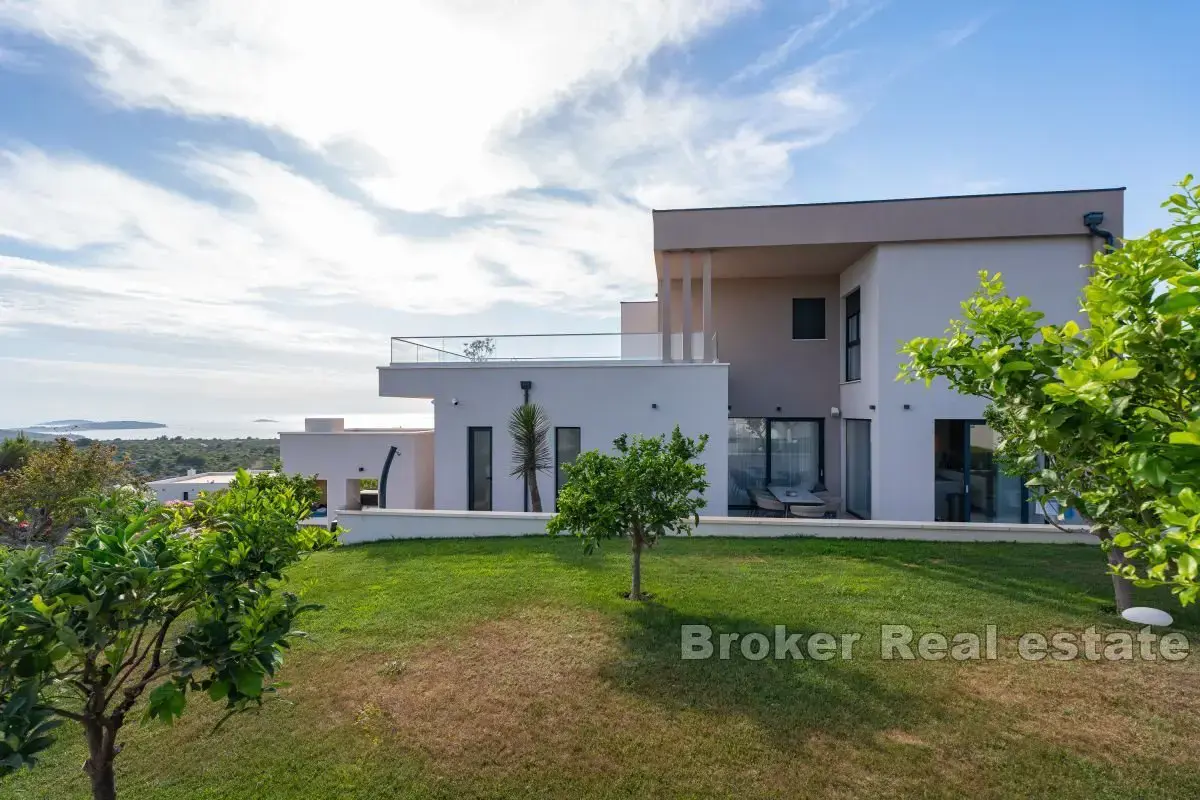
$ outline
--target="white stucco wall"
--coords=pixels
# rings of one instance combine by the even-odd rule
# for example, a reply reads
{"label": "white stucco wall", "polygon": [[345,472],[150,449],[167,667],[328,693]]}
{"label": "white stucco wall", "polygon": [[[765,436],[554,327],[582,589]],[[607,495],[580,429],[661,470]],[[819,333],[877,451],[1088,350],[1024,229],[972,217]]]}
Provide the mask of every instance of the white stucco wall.
{"label": "white stucco wall", "polygon": [[161,484],[154,482],[148,484],[159,502],[186,501],[195,501],[201,492],[214,492],[226,489],[231,481],[215,482],[209,480],[192,482],[165,482]]}
{"label": "white stucco wall", "polygon": [[[510,477],[511,445],[506,426],[512,410],[524,400],[520,381],[532,381],[530,400],[545,407],[552,427],[580,427],[581,450],[610,449],[613,440],[622,433],[652,435],[668,433],[678,424],[686,436],[711,435],[703,457],[712,489],[707,493],[707,514],[724,515],[727,508],[728,432],[727,428],[728,366],[723,364],[674,364],[609,361],[605,362],[491,362],[480,364],[448,364],[380,368],[380,396],[433,398],[435,418],[434,455],[434,504],[437,509],[464,510],[467,506],[468,427],[492,427],[493,450],[493,510],[520,511],[523,507],[523,486],[520,478]],[[539,487],[546,511],[553,509],[554,473],[539,475]]]}
{"label": "white stucco wall", "polygon": [[941,336],[951,319],[962,316],[960,304],[978,288],[978,270],[1003,273],[1009,294],[1029,296],[1035,309],[1045,312],[1047,321],[1060,323],[1079,318],[1079,300],[1089,274],[1081,265],[1091,262],[1093,244],[1087,236],[882,245],[841,276],[843,295],[862,282],[863,378],[860,384],[844,384],[841,391],[843,417],[872,419],[872,517],[891,520],[931,520],[935,517],[933,482],[935,419],[980,419],[986,406],[984,399],[960,396],[941,381],[927,389],[922,383],[905,384],[895,381],[902,359],[897,350],[901,342],[919,336]]}
{"label": "white stucco wall", "polygon": [[330,520],[336,518],[338,510],[346,505],[346,480],[380,477],[389,448],[394,445],[398,448],[388,478],[388,506],[394,508],[432,508],[432,470],[433,432],[428,430],[390,430],[368,431],[345,430],[329,432],[285,432],[280,434],[280,452],[285,472],[313,475],[327,483],[327,502]]}
{"label": "white stucco wall", "polygon": [[[871,251],[841,274],[839,290],[840,298],[837,310],[837,334],[839,345],[840,410],[843,418],[870,418],[869,406],[878,402],[880,296],[878,274],[878,248]],[[853,382],[845,382],[845,297],[857,288],[860,292],[861,380]]]}

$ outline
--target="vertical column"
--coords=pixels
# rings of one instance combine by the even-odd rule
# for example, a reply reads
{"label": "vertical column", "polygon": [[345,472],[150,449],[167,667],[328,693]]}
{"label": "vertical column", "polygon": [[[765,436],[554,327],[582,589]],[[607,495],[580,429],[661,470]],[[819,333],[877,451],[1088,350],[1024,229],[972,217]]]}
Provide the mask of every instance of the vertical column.
{"label": "vertical column", "polygon": [[703,337],[703,360],[707,363],[715,361],[717,357],[712,314],[712,292],[711,283],[712,261],[712,251],[705,251],[702,262],[702,316],[701,325]]}
{"label": "vertical column", "polygon": [[661,352],[660,356],[663,361],[671,361],[671,302],[670,253],[656,251],[656,257],[660,264],[660,271],[661,275],[658,295],[659,319],[661,338]]}
{"label": "vertical column", "polygon": [[693,360],[692,334],[693,330],[692,269],[692,252],[684,252],[683,257],[682,289],[681,293],[682,303],[682,360],[687,363]]}

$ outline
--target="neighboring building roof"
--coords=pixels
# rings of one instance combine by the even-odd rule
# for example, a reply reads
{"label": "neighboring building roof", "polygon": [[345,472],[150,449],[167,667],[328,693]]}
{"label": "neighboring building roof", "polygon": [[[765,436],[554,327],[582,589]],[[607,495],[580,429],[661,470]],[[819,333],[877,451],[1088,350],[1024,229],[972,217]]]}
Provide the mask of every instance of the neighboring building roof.
{"label": "neighboring building roof", "polygon": [[[237,473],[232,472],[208,472],[172,477],[149,482],[147,485],[152,487],[159,486],[166,486],[174,484],[226,485],[232,482]],[[270,470],[249,470],[249,474],[259,474]]]}
{"label": "neighboring building roof", "polygon": [[717,250],[727,248],[815,246],[860,247],[891,242],[1011,238],[1040,236],[1089,235],[1082,221],[1083,213],[1098,211],[1104,212],[1104,228],[1119,236],[1123,233],[1123,187],[1064,191],[1010,193],[786,205],[654,210],[654,250]]}

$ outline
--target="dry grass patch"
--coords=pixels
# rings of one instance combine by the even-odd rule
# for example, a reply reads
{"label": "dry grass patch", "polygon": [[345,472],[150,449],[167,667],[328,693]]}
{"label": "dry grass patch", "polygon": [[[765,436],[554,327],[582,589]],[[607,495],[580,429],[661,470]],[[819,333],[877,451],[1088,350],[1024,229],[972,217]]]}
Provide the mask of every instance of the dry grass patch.
{"label": "dry grass patch", "polygon": [[887,741],[897,744],[916,747],[928,747],[929,743],[909,731],[898,729],[885,731],[880,735]]}
{"label": "dry grass patch", "polygon": [[[403,658],[376,656],[357,658],[358,674],[342,676],[331,710],[340,725],[352,722],[378,749],[371,758],[387,758],[389,747],[419,756],[432,772],[452,779],[471,778],[503,781],[530,775],[550,776],[583,784],[611,782],[665,784],[682,793],[710,797],[713,785],[739,787],[744,795],[786,796],[818,775],[827,775],[831,757],[845,761],[848,747],[857,750],[860,744],[809,730],[785,742],[769,734],[751,714],[683,707],[622,688],[613,681],[614,672],[642,669],[625,648],[620,633],[621,620],[592,613],[538,608],[484,623],[431,642]],[[836,780],[847,791],[889,783],[885,775],[873,780],[867,763]],[[821,746],[837,738],[838,745]]]}
{"label": "dry grass patch", "polygon": [[1006,727],[1011,734],[1032,737],[1060,746],[1082,756],[1100,758],[1112,764],[1126,763],[1132,758],[1160,760],[1169,763],[1198,763],[1200,754],[1193,743],[1200,740],[1200,663],[1071,661],[1028,663],[1013,658],[976,664],[956,670],[954,685],[961,702],[982,702],[988,714],[998,715],[997,727]]}
{"label": "dry grass patch", "polygon": [[605,737],[669,735],[668,721],[653,713],[643,701],[613,692],[600,675],[601,667],[616,658],[619,647],[613,620],[597,614],[533,609],[517,615],[486,622],[464,632],[431,642],[403,659],[359,659],[359,674],[343,679],[335,704],[336,713],[353,719],[373,736],[385,734],[395,745],[420,753],[441,771],[455,773],[512,767],[524,763],[576,765],[597,753],[596,744]]}
{"label": "dry grass patch", "polygon": [[1009,747],[1028,748],[1035,741],[1119,766],[1135,758],[1187,764],[1198,758],[1191,745],[1200,735],[1200,670],[1189,664],[1023,662],[1007,652],[997,662],[889,664],[884,670],[915,690],[910,702],[943,709],[935,718],[912,717],[910,725],[842,731],[805,727],[782,731],[733,706],[656,696],[621,685],[620,677],[647,668],[630,649],[622,618],[584,611],[532,607],[416,646],[403,655],[372,653],[353,658],[354,674],[340,674],[329,710],[335,724],[355,726],[374,745],[373,759],[415,755],[432,773],[453,780],[513,781],[536,775],[585,786],[644,781],[687,794],[708,795],[713,786],[737,786],[743,796],[787,796],[804,786],[813,796],[850,797],[874,794],[945,796],[978,789],[980,770],[997,770]]}

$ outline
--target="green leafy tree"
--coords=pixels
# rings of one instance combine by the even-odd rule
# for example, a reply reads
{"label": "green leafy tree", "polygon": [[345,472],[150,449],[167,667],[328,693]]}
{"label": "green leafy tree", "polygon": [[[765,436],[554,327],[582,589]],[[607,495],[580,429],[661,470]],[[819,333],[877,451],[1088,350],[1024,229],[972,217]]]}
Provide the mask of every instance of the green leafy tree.
{"label": "green leafy tree", "polygon": [[0,474],[24,466],[36,446],[23,432],[19,432],[16,437],[5,439],[0,444]]}
{"label": "green leafy tree", "polygon": [[297,503],[310,509],[322,499],[316,476],[309,476],[285,473],[281,470],[274,472],[261,472],[252,474],[239,470],[239,481],[244,473],[244,485],[250,489],[272,493],[290,493]]}
{"label": "green leafy tree", "polygon": [[1131,580],[1139,585],[1169,585],[1185,606],[1198,597],[1197,567],[1200,560],[1200,363],[1200,193],[1189,175],[1166,204],[1174,224],[1096,256],[1081,308],[1089,326],[1081,329],[1074,321],[1045,325],[1026,297],[1007,297],[1000,276],[981,273],[982,288],[962,305],[963,318],[952,322],[944,337],[915,339],[901,348],[910,358],[899,375],[906,380],[944,378],[959,392],[989,399],[987,422],[1000,435],[997,453],[1009,473],[1024,477],[1036,498],[1073,509],[1089,522],[1106,547],[1119,610],[1131,604]]}
{"label": "green leafy tree", "polygon": [[308,553],[334,546],[337,536],[322,528],[297,525],[309,513],[314,487],[297,490],[303,479],[283,476],[250,476],[242,471],[227,490],[204,496],[192,506],[162,506],[129,489],[113,491],[89,505],[84,526],[57,550],[0,548],[0,775],[35,764],[39,754],[53,742],[52,729],[66,719],[80,724],[90,753],[84,767],[96,800],[115,798],[114,763],[123,726],[143,695],[147,697],[145,717],[170,722],[182,714],[191,694],[198,691],[226,707],[228,716],[261,703],[292,639],[303,634],[292,629],[296,616],[309,609],[296,595],[279,589],[285,570]]}
{"label": "green leafy tree", "polygon": [[550,432],[549,420],[543,408],[536,404],[525,403],[513,410],[508,423],[508,430],[512,443],[512,476],[521,477],[526,481],[531,510],[539,513],[543,510],[537,479],[538,472],[549,472],[553,463],[549,444]]}
{"label": "green leafy tree", "polygon": [[633,558],[630,600],[641,600],[641,557],[643,549],[652,547],[663,536],[669,534],[690,534],[706,504],[704,493],[708,486],[705,465],[696,460],[707,444],[707,434],[695,440],[683,436],[677,426],[669,438],[620,435],[614,442],[615,454],[603,453],[595,450],[581,453],[572,464],[564,465],[568,480],[558,495],[557,514],[548,522],[547,530],[552,536],[569,531],[582,539],[586,552],[591,552],[605,539],[629,536]]}
{"label": "green leafy tree", "polygon": [[116,448],[97,443],[81,449],[67,439],[60,439],[51,445],[32,449],[23,465],[0,475],[0,539],[22,543],[59,544],[68,532],[82,523],[88,497],[121,485],[136,484],[138,480],[128,462],[116,459]]}

